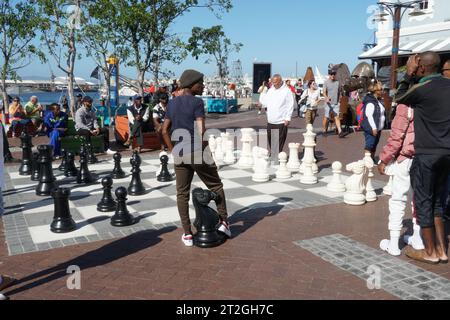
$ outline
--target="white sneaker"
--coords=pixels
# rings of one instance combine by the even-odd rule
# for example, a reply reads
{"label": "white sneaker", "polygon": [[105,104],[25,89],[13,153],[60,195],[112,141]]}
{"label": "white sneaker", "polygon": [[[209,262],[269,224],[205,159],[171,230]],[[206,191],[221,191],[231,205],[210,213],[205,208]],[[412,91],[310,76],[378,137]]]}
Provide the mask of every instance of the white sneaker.
{"label": "white sneaker", "polygon": [[193,237],[194,236],[190,235],[183,234],[182,237],[182,241],[186,247],[192,247],[193,245]]}
{"label": "white sneaker", "polygon": [[106,154],[111,155],[113,155],[117,152],[115,152],[110,149],[109,148],[106,152]]}
{"label": "white sneaker", "polygon": [[231,233],[228,223],[227,223],[224,221],[222,221],[219,226],[218,231],[225,234],[228,238],[231,238]]}
{"label": "white sneaker", "polygon": [[425,248],[423,241],[420,237],[416,236],[405,235],[404,238],[404,240],[405,244],[406,244],[413,247],[413,249],[418,250],[424,250]]}
{"label": "white sneaker", "polygon": [[393,256],[400,256],[401,254],[401,252],[399,248],[391,247],[391,245],[390,240],[386,239],[380,242],[380,249],[388,253]]}
{"label": "white sneaker", "polygon": [[263,113],[260,111],[259,110],[258,115],[261,115]]}

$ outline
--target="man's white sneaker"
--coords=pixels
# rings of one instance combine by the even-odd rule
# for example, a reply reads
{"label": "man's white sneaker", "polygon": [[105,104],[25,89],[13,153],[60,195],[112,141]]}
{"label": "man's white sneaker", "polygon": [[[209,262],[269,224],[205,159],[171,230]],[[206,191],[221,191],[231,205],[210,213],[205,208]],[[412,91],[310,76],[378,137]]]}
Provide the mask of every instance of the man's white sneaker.
{"label": "man's white sneaker", "polygon": [[388,253],[393,256],[400,256],[401,254],[401,252],[399,248],[394,246],[391,246],[391,241],[387,239],[380,241],[380,249]]}
{"label": "man's white sneaker", "polygon": [[218,231],[225,234],[228,238],[231,238],[231,233],[228,223],[227,223],[224,221],[222,221],[219,226]]}
{"label": "man's white sneaker", "polygon": [[194,246],[193,245],[193,237],[194,236],[190,235],[183,234],[182,238],[182,242],[183,242],[185,246],[190,247]]}
{"label": "man's white sneaker", "polygon": [[113,155],[117,152],[115,152],[110,149],[109,148],[106,152],[106,154],[111,155]]}
{"label": "man's white sneaker", "polygon": [[420,236],[414,236],[416,235],[410,236],[411,235],[406,235],[405,234],[404,239],[405,244],[412,246],[415,250],[424,250],[425,248],[423,241]]}

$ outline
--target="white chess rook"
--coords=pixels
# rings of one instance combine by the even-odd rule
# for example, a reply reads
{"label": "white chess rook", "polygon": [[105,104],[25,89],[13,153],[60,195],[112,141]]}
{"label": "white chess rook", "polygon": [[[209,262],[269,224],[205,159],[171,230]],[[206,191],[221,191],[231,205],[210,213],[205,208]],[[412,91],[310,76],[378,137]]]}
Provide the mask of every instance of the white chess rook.
{"label": "white chess rook", "polygon": [[284,180],[285,179],[289,179],[292,177],[292,173],[288,170],[287,165],[287,159],[288,157],[286,153],[285,152],[281,152],[279,155],[279,167],[276,173],[276,178]]}
{"label": "white chess rook", "polygon": [[366,198],[364,194],[365,188],[364,180],[366,171],[365,160],[361,160],[347,165],[346,170],[354,173],[345,181],[346,191],[344,197],[344,203],[357,206],[366,204]]}
{"label": "white chess rook", "polygon": [[248,128],[242,128],[241,131],[242,136],[241,140],[242,144],[242,150],[238,163],[238,167],[242,169],[249,169],[253,167],[253,165],[252,142],[254,141],[252,136],[254,132],[254,129]]}
{"label": "white chess rook", "polygon": [[346,191],[345,185],[342,181],[341,177],[342,173],[342,163],[338,161],[337,161],[332,164],[332,170],[333,176],[331,182],[327,185],[327,189],[332,192],[338,193],[342,193]]}
{"label": "white chess rook", "polygon": [[267,182],[270,180],[269,169],[269,154],[268,150],[260,148],[258,150],[258,155],[254,168],[255,172],[253,176],[252,175],[252,180],[256,182]]}
{"label": "white chess rook", "polygon": [[373,170],[375,165],[374,164],[373,160],[370,155],[371,154],[366,154],[366,156],[364,159],[365,163],[368,173],[366,188],[366,201],[369,202],[373,202],[378,200],[372,181],[374,176]]}
{"label": "white chess rook", "polygon": [[300,144],[298,143],[290,143],[289,146],[290,151],[289,160],[287,164],[287,169],[292,173],[294,173],[299,172],[300,168],[300,162],[298,154],[299,152]]}

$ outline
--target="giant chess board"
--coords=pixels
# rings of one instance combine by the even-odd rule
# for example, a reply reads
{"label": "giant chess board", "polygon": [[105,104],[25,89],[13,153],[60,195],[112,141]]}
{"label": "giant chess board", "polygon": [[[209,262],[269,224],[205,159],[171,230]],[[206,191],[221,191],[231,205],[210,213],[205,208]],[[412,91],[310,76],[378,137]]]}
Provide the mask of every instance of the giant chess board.
{"label": "giant chess board", "polygon": [[[35,195],[36,182],[31,181],[29,177],[23,177],[18,174],[18,167],[7,167],[5,173],[6,188],[4,192],[5,212],[3,220],[6,241],[10,255],[14,255],[109,239],[124,237],[144,230],[159,229],[171,226],[181,227],[177,207],[175,182],[162,183],[157,181],[156,173],[159,169],[159,158],[143,155],[141,178],[147,190],[144,196],[128,196],[128,210],[137,218],[138,223],[129,227],[118,228],[110,225],[110,217],[114,214],[97,212],[97,204],[101,199],[103,191],[100,181],[104,177],[110,175],[114,165],[113,159],[89,166],[90,171],[96,176],[98,182],[87,185],[76,184],[75,178],[67,178],[57,169],[58,165],[53,165],[58,186],[70,188],[71,194],[69,203],[71,214],[77,225],[77,230],[64,234],[56,234],[49,231],[54,212],[54,206],[52,197],[39,197]],[[271,181],[266,183],[259,183],[252,181],[253,170],[243,170],[234,165],[219,168],[224,185],[229,215],[243,214],[250,215],[264,207],[269,214],[271,207],[281,211],[320,206],[343,202],[343,194],[330,193],[326,187],[332,176],[331,169],[322,169],[319,174],[319,183],[314,185],[301,185],[299,173],[287,180],[279,180],[275,178],[276,167],[270,167]],[[128,187],[131,180],[129,157],[122,160],[122,167],[128,174],[126,178],[114,181],[114,190],[121,186]],[[194,176],[193,187],[207,188],[198,177]],[[373,183],[379,195],[384,184],[378,180]],[[191,202],[190,216],[194,219],[195,213]]]}

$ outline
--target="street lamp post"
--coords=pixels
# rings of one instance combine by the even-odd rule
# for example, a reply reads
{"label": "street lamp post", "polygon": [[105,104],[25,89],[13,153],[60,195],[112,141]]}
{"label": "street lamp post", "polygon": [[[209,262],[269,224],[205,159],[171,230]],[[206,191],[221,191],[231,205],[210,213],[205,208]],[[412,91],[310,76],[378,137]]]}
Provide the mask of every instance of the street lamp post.
{"label": "street lamp post", "polygon": [[408,15],[413,16],[417,16],[425,14],[418,6],[423,2],[423,0],[407,1],[403,1],[397,0],[397,2],[389,2],[383,1],[377,2],[381,10],[377,21],[387,21],[383,18],[389,14],[386,14],[384,8],[388,11],[391,16],[393,20],[393,40],[391,62],[391,72],[390,87],[392,91],[396,90],[397,84],[397,72],[399,61],[399,52],[401,20],[402,20],[403,16],[408,9],[415,9]]}

